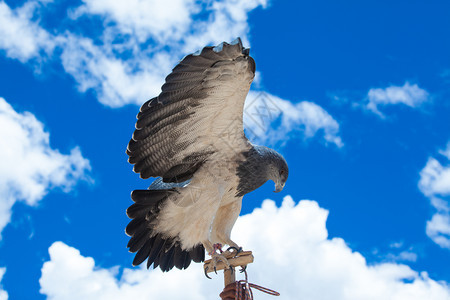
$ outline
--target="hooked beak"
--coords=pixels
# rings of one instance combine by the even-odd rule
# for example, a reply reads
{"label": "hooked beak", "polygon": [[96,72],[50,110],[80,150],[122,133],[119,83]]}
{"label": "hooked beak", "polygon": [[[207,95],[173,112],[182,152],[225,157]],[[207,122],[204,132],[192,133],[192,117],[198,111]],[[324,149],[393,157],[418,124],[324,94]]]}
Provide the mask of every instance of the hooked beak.
{"label": "hooked beak", "polygon": [[283,190],[285,183],[281,183],[277,182],[275,186],[275,188],[276,188],[274,192],[277,193],[281,192]]}

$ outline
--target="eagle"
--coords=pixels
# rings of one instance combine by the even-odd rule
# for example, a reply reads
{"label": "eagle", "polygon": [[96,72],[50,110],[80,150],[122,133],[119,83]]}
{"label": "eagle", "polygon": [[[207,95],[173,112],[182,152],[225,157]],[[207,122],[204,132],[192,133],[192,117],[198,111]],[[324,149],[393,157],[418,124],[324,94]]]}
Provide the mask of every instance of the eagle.
{"label": "eagle", "polygon": [[147,267],[159,268],[165,272],[173,268],[186,269],[193,262],[204,262],[206,250],[215,266],[220,260],[229,266],[221,245],[229,245],[228,251],[242,251],[241,247],[230,238],[232,229],[240,213],[243,196],[263,185],[266,181],[271,180],[275,183],[275,193],[282,190],[288,177],[288,166],[284,158],[273,149],[252,144],[245,135],[243,125],[244,103],[255,75],[255,61],[249,54],[249,49],[243,47],[242,40],[238,38],[229,44],[224,42],[214,47],[208,46],[197,52],[184,57],[166,78],[159,95],[145,102],[138,113],[135,129],[126,151],[129,163],[134,165],[133,170],[144,179],[156,177],[147,190],[133,190],[130,198],[135,202],[125,211],[131,220],[125,230],[130,239],[128,245],[129,251],[136,254],[133,261],[133,267],[147,260]]}

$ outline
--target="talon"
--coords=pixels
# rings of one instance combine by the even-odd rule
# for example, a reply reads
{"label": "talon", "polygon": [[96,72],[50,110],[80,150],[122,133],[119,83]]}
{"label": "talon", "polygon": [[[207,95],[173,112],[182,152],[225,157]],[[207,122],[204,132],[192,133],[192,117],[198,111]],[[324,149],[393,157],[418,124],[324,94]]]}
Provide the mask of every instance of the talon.
{"label": "talon", "polygon": [[208,276],[207,271],[208,271],[208,267],[207,266],[204,270],[204,272],[205,276],[209,279],[213,279],[212,278]]}
{"label": "talon", "polygon": [[[224,255],[216,253],[212,253],[211,258],[211,262],[209,266],[210,270],[212,267],[214,271],[217,275],[217,266],[220,262],[221,263],[225,264],[225,269],[231,268],[230,267],[230,265],[227,259]],[[220,269],[222,269],[221,267]]]}
{"label": "talon", "polygon": [[235,250],[236,254],[234,255],[236,255],[241,252],[243,252],[243,248],[241,247],[239,247],[239,250],[237,247],[231,246],[225,251],[232,252],[230,251],[231,249]]}
{"label": "talon", "polygon": [[231,251],[229,250],[233,249],[237,252],[240,250],[236,248],[237,247],[231,246],[225,251]]}

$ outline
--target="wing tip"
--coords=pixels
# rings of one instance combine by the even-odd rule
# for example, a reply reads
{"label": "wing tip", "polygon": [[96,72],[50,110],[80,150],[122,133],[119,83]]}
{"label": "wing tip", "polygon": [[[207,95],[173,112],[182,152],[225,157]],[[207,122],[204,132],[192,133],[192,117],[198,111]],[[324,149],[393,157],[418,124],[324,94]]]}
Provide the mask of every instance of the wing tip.
{"label": "wing tip", "polygon": [[[241,37],[238,37],[229,43],[225,42],[225,41],[215,46],[207,46],[203,48],[198,50],[195,52],[184,57],[181,61],[182,63],[186,58],[193,57],[203,57],[206,53],[211,51],[217,54],[225,53],[232,56],[243,54],[245,56],[249,56],[249,48],[244,48]],[[236,52],[232,51],[236,49]],[[227,51],[232,50],[229,52]]]}
{"label": "wing tip", "polygon": [[240,37],[238,37],[229,44],[234,45],[239,44],[241,48],[242,46],[243,48],[242,44],[242,41]]}
{"label": "wing tip", "polygon": [[227,48],[232,48],[232,49],[236,48],[237,52],[238,53],[247,56],[249,55],[249,48],[244,48],[242,41],[240,37],[238,37],[235,39],[230,43],[225,42],[225,41],[216,46],[212,48],[213,51],[217,53],[222,53],[220,52],[226,51]]}

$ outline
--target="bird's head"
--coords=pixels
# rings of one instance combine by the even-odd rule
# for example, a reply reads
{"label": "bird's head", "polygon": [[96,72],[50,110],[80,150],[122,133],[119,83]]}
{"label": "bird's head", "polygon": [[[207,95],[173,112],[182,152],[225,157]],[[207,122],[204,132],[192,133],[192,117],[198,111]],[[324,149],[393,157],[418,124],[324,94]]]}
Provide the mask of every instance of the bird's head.
{"label": "bird's head", "polygon": [[275,184],[275,192],[277,193],[283,190],[289,174],[289,171],[288,166],[283,156],[278,153],[274,151],[273,151],[270,162],[269,167],[269,179],[273,181]]}
{"label": "bird's head", "polygon": [[272,180],[275,184],[275,192],[279,192],[282,191],[287,180],[289,171],[288,166],[283,156],[274,150],[264,146],[254,145],[250,151],[245,153],[246,158],[238,167],[237,174],[240,179],[238,187],[238,191],[237,195],[242,196],[256,189],[261,186],[269,180]]}

